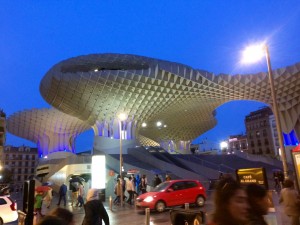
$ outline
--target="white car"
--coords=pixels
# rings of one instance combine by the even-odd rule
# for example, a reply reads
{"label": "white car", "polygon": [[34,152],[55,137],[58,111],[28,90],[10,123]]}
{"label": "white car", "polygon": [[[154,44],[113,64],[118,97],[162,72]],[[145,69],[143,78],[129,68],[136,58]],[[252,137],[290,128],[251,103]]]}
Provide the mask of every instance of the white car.
{"label": "white car", "polygon": [[4,196],[0,196],[0,225],[3,225],[1,224],[12,222],[18,219],[17,207],[17,203],[10,198],[10,197],[6,195]]}

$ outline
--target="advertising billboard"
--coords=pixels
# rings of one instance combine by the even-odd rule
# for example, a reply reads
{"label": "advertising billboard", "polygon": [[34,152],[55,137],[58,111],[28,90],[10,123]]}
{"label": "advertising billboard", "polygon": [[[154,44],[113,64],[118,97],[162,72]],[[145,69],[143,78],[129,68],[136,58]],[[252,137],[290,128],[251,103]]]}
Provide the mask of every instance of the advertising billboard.
{"label": "advertising billboard", "polygon": [[267,190],[268,188],[268,184],[265,168],[248,168],[244,169],[237,169],[236,171],[236,175],[237,179],[242,185],[246,185],[251,183],[255,183],[264,186]]}

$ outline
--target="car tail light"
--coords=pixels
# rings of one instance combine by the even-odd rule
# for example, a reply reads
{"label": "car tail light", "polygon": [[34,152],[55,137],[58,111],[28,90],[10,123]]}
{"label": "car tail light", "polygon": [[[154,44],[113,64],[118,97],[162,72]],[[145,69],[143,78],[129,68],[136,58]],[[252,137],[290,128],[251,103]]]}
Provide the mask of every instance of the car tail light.
{"label": "car tail light", "polygon": [[17,203],[13,202],[12,203],[10,206],[10,207],[12,211],[16,211],[16,204]]}
{"label": "car tail light", "polygon": [[10,207],[12,211],[16,211],[17,209],[16,204],[13,200],[9,198],[9,199],[11,202],[11,203]]}

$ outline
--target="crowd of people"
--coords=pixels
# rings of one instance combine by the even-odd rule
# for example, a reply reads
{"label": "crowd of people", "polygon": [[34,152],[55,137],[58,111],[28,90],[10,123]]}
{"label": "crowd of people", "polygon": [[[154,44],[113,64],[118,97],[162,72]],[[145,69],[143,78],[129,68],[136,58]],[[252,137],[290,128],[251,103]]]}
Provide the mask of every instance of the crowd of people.
{"label": "crowd of people", "polygon": [[[99,190],[93,188],[88,190],[84,207],[85,215],[82,222],[82,225],[103,225],[102,221],[106,225],[110,224],[109,216],[102,202],[99,198]],[[57,207],[51,211],[46,215],[41,214],[41,205],[42,199],[40,196],[42,196],[40,192],[36,194],[36,203],[38,199],[40,204],[39,209],[40,217],[38,220],[37,225],[74,225],[75,223],[74,216],[72,212],[65,208]],[[60,195],[64,192],[65,188],[65,184],[63,184],[60,189],[64,191]],[[60,198],[59,203],[60,201],[65,198]],[[80,196],[80,193],[77,195]],[[36,205],[35,208],[36,211]]]}
{"label": "crowd of people", "polygon": [[[263,186],[256,184],[241,185],[240,183],[230,176],[222,176],[215,186],[214,195],[214,212],[206,220],[206,224],[211,225],[267,225],[264,215],[268,215],[268,210],[271,205],[271,201],[268,190]],[[85,199],[83,186],[79,185],[77,189],[78,194],[74,195],[72,190],[72,197],[77,196],[77,206],[84,206],[85,214],[82,225],[102,224],[102,220],[105,225],[109,225],[109,217],[102,203],[99,199],[99,194],[97,189],[89,189]],[[285,214],[288,220],[288,225],[300,225],[299,221],[300,213],[300,200],[298,192],[294,189],[294,185],[293,181],[286,179],[283,183],[283,187],[280,193],[280,200]],[[115,190],[116,197],[114,201],[115,204],[120,204],[121,192],[125,197],[125,191],[128,197],[123,199],[132,206],[135,194],[141,194],[145,192],[148,184],[146,175],[138,176],[130,175],[126,180],[118,176],[116,181]],[[43,218],[39,221],[39,225],[55,224],[60,225],[74,225],[73,214],[66,209],[59,207],[53,210],[45,216],[41,212],[41,203],[45,197],[40,193],[36,193],[35,211]],[[59,191],[59,199],[57,205],[59,206],[62,201],[66,206],[66,200],[67,186],[62,184]],[[163,180],[156,174],[153,180],[153,186],[159,185]],[[168,175],[165,180],[171,179]],[[72,200],[72,204],[75,204],[75,200]]]}

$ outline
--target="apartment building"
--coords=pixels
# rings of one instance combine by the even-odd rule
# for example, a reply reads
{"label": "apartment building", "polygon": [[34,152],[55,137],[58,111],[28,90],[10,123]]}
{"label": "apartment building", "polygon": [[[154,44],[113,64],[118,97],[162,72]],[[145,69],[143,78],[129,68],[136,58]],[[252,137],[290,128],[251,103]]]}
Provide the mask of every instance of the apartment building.
{"label": "apartment building", "polygon": [[273,113],[269,107],[265,107],[261,109],[253,112],[245,117],[245,122],[248,144],[248,153],[255,154],[264,155],[277,156],[278,154],[277,145],[278,141],[278,137],[276,138],[277,135],[275,127]]}
{"label": "apartment building", "polygon": [[14,185],[19,186],[21,187],[26,180],[35,175],[35,170],[37,166],[38,162],[38,152],[37,148],[35,148],[24,146],[17,147],[9,146],[5,146],[4,149],[0,155],[0,159],[2,166],[3,166],[11,171],[13,176],[13,181]]}

